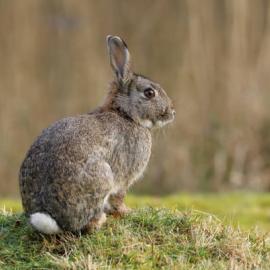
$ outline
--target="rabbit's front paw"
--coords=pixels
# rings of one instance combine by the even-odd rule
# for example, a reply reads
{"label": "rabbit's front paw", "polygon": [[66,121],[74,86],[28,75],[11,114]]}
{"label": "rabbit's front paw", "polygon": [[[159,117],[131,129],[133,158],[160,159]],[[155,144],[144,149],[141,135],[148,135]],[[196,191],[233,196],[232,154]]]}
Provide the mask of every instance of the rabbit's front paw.
{"label": "rabbit's front paw", "polygon": [[121,204],[118,208],[111,212],[111,215],[116,218],[125,216],[126,215],[130,213],[131,212],[131,208],[127,207],[123,202],[122,205]]}
{"label": "rabbit's front paw", "polygon": [[106,214],[111,215],[116,218],[119,218],[124,216],[131,212],[131,209],[128,207],[123,203],[123,204],[119,206],[116,208],[112,208],[112,207],[105,209],[106,213]]}
{"label": "rabbit's front paw", "polygon": [[131,209],[127,207],[123,201],[124,199],[125,193],[122,192],[118,192],[118,193],[110,195],[106,204],[105,207],[104,212],[105,210],[106,214],[111,215],[115,217],[121,217],[127,214],[131,211]]}

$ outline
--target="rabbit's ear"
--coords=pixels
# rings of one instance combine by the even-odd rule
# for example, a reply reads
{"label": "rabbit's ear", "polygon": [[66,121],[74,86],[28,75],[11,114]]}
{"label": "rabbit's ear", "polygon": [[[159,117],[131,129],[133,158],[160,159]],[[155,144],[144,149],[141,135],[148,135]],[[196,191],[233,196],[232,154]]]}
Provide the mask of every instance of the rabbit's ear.
{"label": "rabbit's ear", "polygon": [[111,35],[107,36],[107,44],[110,61],[112,68],[115,73],[117,78],[120,83],[126,83],[130,78],[131,73],[130,66],[130,55],[126,44],[120,37],[116,36],[109,36]]}

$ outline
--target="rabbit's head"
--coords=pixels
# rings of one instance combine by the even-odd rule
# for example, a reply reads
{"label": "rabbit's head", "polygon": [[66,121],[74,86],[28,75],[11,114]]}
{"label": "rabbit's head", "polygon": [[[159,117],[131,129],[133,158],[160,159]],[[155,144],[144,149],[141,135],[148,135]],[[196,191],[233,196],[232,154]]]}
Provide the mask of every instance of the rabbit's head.
{"label": "rabbit's head", "polygon": [[108,51],[111,65],[117,79],[113,82],[111,91],[107,103],[112,108],[117,110],[139,124],[147,128],[160,127],[170,122],[174,119],[175,112],[170,99],[160,85],[145,77],[137,74],[132,71],[131,66],[130,55],[126,43],[120,38],[116,36],[108,36],[107,41]]}

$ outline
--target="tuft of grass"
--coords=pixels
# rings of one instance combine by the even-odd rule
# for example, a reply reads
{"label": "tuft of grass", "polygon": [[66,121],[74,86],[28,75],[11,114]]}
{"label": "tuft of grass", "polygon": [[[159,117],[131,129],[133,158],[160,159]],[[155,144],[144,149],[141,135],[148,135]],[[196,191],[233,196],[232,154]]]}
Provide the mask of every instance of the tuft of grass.
{"label": "tuft of grass", "polygon": [[0,211],[0,269],[7,269],[120,269],[270,269],[270,247],[269,236],[261,234],[255,231],[243,232],[228,225],[224,225],[221,221],[214,216],[196,211],[182,212],[161,208],[145,208],[136,210],[124,218],[120,219],[109,218],[104,227],[100,230],[91,234],[81,235],[74,235],[70,233],[66,233],[59,236],[45,236],[35,232],[28,224],[23,214],[15,214],[5,211]]}

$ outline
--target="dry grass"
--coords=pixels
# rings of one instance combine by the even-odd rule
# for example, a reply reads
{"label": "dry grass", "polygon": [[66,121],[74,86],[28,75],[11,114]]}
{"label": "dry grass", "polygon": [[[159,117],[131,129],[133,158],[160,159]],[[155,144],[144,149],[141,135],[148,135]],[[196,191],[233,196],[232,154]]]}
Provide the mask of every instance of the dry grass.
{"label": "dry grass", "polygon": [[28,269],[33,268],[52,269],[270,269],[270,244],[268,236],[252,232],[244,233],[229,226],[224,226],[218,219],[211,215],[194,212],[182,213],[165,209],[159,209],[145,208],[134,212],[125,218],[120,220],[110,219],[104,228],[94,234],[77,236],[70,234],[65,234],[58,237],[46,237],[36,233],[27,225],[23,216],[2,212],[0,216],[0,261],[1,269]]}

